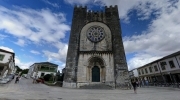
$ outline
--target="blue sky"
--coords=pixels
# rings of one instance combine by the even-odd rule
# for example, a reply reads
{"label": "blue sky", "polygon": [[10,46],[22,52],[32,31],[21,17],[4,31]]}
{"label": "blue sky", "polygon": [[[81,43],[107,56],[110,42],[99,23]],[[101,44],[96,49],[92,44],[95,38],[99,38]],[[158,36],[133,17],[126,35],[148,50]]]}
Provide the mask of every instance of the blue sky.
{"label": "blue sky", "polygon": [[67,0],[0,0],[0,48],[3,49],[15,52],[16,57],[15,58],[16,64],[22,68],[28,68],[32,64],[36,62],[41,62],[48,61],[59,65],[59,69],[65,68],[65,63],[68,46],[69,37],[70,33],[73,10],[74,5],[86,5],[89,10],[103,10],[105,6],[118,5],[121,26],[124,46],[125,47],[126,57],[129,69],[136,68],[167,55],[180,50],[180,38],[180,20],[179,16],[180,12],[180,0],[132,0]]}

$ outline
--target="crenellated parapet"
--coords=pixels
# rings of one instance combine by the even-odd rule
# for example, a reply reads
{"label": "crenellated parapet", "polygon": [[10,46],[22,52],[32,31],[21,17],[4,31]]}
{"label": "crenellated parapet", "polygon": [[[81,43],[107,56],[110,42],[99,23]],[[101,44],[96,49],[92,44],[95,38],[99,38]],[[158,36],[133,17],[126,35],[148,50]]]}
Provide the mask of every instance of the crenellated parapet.
{"label": "crenellated parapet", "polygon": [[89,10],[88,11],[87,6],[75,6],[74,9],[74,18],[79,18],[77,19],[81,18],[81,19],[85,18],[86,22],[87,23],[95,21],[106,23],[107,21],[105,20],[110,19],[114,17],[118,17],[116,18],[119,19],[118,14],[118,9],[117,5],[114,6],[105,6],[104,10],[99,11],[95,11]]}
{"label": "crenellated parapet", "polygon": [[105,22],[105,12],[101,11],[94,11],[88,10],[86,16],[86,21],[89,22],[97,21],[101,22]]}

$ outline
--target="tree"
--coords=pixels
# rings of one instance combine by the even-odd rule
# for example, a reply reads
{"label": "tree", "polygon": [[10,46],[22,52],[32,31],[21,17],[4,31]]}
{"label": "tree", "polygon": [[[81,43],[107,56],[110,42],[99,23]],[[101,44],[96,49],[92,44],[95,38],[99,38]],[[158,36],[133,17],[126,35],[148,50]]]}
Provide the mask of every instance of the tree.
{"label": "tree", "polygon": [[18,73],[22,71],[22,69],[18,66],[17,65],[15,66],[17,69],[16,73]]}
{"label": "tree", "polygon": [[21,76],[23,74],[27,74],[29,70],[30,69],[26,69],[22,70]]}
{"label": "tree", "polygon": [[50,81],[50,80],[52,76],[51,74],[46,74],[44,77],[45,82],[46,81]]}

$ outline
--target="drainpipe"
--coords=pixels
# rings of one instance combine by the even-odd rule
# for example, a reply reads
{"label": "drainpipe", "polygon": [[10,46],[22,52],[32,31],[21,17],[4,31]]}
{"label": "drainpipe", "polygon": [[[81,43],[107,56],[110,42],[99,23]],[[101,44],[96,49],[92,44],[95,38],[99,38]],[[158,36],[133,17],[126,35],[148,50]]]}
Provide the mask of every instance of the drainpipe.
{"label": "drainpipe", "polygon": [[180,69],[180,65],[178,61],[176,56],[175,56],[177,63]]}
{"label": "drainpipe", "polygon": [[159,69],[161,75],[163,79],[164,83],[166,83],[166,82],[163,76],[158,63],[157,61],[157,65]]}

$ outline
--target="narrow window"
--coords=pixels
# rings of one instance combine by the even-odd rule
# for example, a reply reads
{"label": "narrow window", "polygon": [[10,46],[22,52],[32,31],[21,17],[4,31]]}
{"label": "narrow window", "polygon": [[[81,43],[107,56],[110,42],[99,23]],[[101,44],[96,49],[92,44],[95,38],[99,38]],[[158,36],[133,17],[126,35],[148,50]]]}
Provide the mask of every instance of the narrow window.
{"label": "narrow window", "polygon": [[143,68],[141,71],[143,75],[144,73]]}
{"label": "narrow window", "polygon": [[161,68],[162,70],[166,70],[165,64],[166,65],[167,65],[166,62],[160,62]]}
{"label": "narrow window", "polygon": [[139,73],[139,75],[141,75],[140,71],[138,71]]}
{"label": "narrow window", "polygon": [[170,66],[171,68],[175,68],[174,62],[173,61],[169,61]]}
{"label": "narrow window", "polygon": [[154,67],[155,71],[158,71],[158,69],[156,65]]}
{"label": "narrow window", "polygon": [[3,60],[5,55],[0,54],[0,61],[2,61]]}
{"label": "narrow window", "polygon": [[152,68],[150,66],[149,68],[150,74],[152,72]]}
{"label": "narrow window", "polygon": [[145,72],[148,73],[147,69],[145,67]]}

